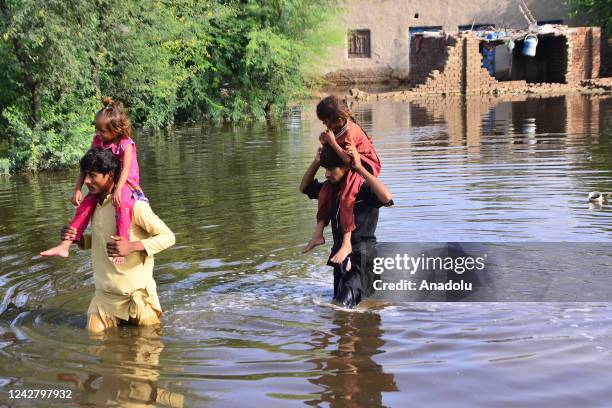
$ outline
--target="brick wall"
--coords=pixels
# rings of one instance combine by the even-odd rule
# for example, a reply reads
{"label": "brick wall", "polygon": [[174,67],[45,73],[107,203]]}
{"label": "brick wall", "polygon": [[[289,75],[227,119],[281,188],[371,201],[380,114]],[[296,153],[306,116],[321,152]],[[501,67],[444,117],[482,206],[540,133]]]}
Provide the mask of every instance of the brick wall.
{"label": "brick wall", "polygon": [[[412,92],[426,94],[475,94],[504,93],[515,94],[527,92],[547,92],[563,87],[561,82],[578,85],[585,79],[598,78],[600,69],[600,29],[595,27],[570,28],[561,37],[543,37],[538,50],[543,76],[533,77],[546,82],[529,87],[526,80],[496,81],[482,66],[482,56],[480,50],[480,41],[471,33],[465,33],[455,37],[416,37],[411,41],[410,56],[411,65],[410,78],[412,84],[417,86]],[[520,61],[530,57],[521,57],[522,42],[517,42],[514,59],[519,66]],[[538,62],[534,59],[528,63]]]}
{"label": "brick wall", "polygon": [[451,51],[457,43],[457,38],[451,37],[432,37],[414,36],[410,42],[410,80],[411,84],[416,85],[425,83],[430,75],[437,71],[439,72],[445,70],[446,66],[450,67],[455,65],[455,60],[459,63],[459,57],[453,55]]}
{"label": "brick wall", "polygon": [[600,62],[600,77],[607,77],[612,75],[612,37],[607,35],[601,34]]}
{"label": "brick wall", "polygon": [[462,93],[469,94],[490,93],[496,90],[505,90],[517,87],[522,88],[526,85],[524,81],[515,81],[499,82],[489,75],[488,71],[482,67],[482,57],[479,47],[479,40],[472,34],[462,34],[457,37],[422,37],[420,51],[417,47],[417,41],[412,42],[411,51],[417,53],[410,56],[412,61],[410,75],[412,84],[418,84],[415,91],[420,93],[435,94],[458,94]]}
{"label": "brick wall", "polygon": [[566,35],[568,40],[568,71],[566,77],[567,83],[577,83],[584,79],[599,78],[600,66],[601,29],[598,27],[578,27],[569,29]]}
{"label": "brick wall", "polygon": [[464,88],[466,94],[485,93],[490,93],[498,82],[490,75],[486,68],[482,67],[482,55],[480,51],[480,43],[474,35],[467,35],[462,38],[463,52],[465,63],[465,70],[464,79],[465,83]]}

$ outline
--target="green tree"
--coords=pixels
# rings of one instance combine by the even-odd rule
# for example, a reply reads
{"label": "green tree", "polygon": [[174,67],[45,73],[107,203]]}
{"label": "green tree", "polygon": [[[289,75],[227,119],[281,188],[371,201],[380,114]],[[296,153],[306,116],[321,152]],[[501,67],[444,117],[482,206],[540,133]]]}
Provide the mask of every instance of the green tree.
{"label": "green tree", "polygon": [[568,0],[567,4],[570,16],[587,16],[590,23],[602,27],[607,34],[612,34],[612,0]]}
{"label": "green tree", "polygon": [[58,166],[74,163],[82,152],[85,144],[80,141],[85,124],[78,116],[84,106],[90,105],[84,96],[88,94],[89,82],[83,79],[88,67],[84,61],[79,39],[82,35],[75,24],[65,24],[72,17],[66,2],[54,0],[45,1],[27,0],[0,0],[0,20],[2,24],[0,50],[3,71],[2,86],[7,91],[0,100],[3,120],[0,131],[3,139],[10,139],[12,154],[12,166],[16,168],[33,169]]}
{"label": "green tree", "polygon": [[130,110],[135,125],[146,127],[164,127],[174,122],[210,119],[237,120],[245,118],[262,118],[281,113],[290,101],[298,99],[317,83],[318,69],[329,45],[338,45],[343,40],[332,12],[337,5],[335,0],[175,0],[153,0],[144,2],[135,0],[0,0],[0,81],[3,91],[0,97],[0,141],[9,142],[10,163],[5,159],[0,162],[0,168],[32,170],[59,167],[74,164],[89,144],[92,130],[91,121],[101,95],[110,95],[123,102]]}
{"label": "green tree", "polygon": [[[327,56],[329,46],[342,44],[343,34],[337,21],[338,2],[330,0],[309,0],[305,1],[291,0],[243,0],[227,3],[226,13],[213,15],[210,20],[208,53],[213,64],[213,69],[207,69],[194,76],[182,93],[186,100],[194,103],[182,106],[181,117],[193,116],[193,112],[200,112],[206,117],[218,117],[235,120],[248,116],[260,118],[281,112],[290,100],[294,100],[306,95],[309,89],[316,85],[320,65]],[[191,96],[194,90],[207,96],[203,98]]]}

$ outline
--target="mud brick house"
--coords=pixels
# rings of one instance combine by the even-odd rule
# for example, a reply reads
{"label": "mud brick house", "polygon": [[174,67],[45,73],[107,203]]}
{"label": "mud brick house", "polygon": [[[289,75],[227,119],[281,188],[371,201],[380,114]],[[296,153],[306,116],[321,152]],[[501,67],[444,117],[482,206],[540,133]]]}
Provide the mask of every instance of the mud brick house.
{"label": "mud brick house", "polygon": [[[503,36],[486,39],[471,31],[458,34],[432,33],[419,33],[413,37],[410,50],[410,82],[419,91],[425,93],[464,94],[521,92],[529,84],[537,83],[549,88],[561,87],[565,84],[579,84],[584,80],[599,78],[601,30],[596,27],[570,27],[558,25],[549,25],[540,33],[532,35],[538,39],[535,57],[523,55],[524,40],[529,33],[523,31],[503,32]],[[483,48],[490,50],[496,59],[489,72],[483,65]]]}
{"label": "mud brick house", "polygon": [[[516,0],[458,0],[452,1],[430,0],[347,0],[340,19],[346,34],[345,46],[332,51],[332,56],[324,68],[324,76],[330,83],[342,85],[396,81],[416,81],[420,83],[435,70],[440,71],[448,56],[439,57],[420,55],[423,61],[416,61],[415,38],[423,36],[420,48],[422,54],[431,54],[434,46],[443,53],[464,47],[459,42],[469,41],[457,34],[466,30],[478,31],[485,27],[493,26],[499,29],[526,29],[527,23],[520,11]],[[529,82],[542,82],[573,81],[577,78],[590,76],[577,69],[579,56],[576,50],[580,49],[579,42],[585,40],[585,48],[594,54],[585,56],[593,65],[584,69],[593,77],[599,76],[598,47],[599,31],[582,33],[579,29],[573,32],[569,29],[559,35],[542,36],[538,46],[537,63],[522,61],[518,54],[512,61],[512,69],[498,69],[494,76],[498,81],[521,80]],[[564,0],[525,0],[538,24],[567,25],[571,27],[584,25],[584,21],[568,19]],[[466,49],[472,57],[464,62],[469,63],[471,70],[477,70],[481,63],[477,64],[471,41]],[[445,38],[446,43],[426,39],[429,32],[441,32],[452,34]],[[517,40],[515,49],[519,52],[523,45]],[[543,60],[556,61],[557,67],[552,63],[543,64]],[[463,84],[464,89],[470,88],[473,82]],[[431,58],[432,67],[427,67],[427,58]],[[447,75],[462,75],[450,70]],[[477,48],[482,52],[482,44],[475,44]],[[490,79],[482,77],[484,83]],[[419,72],[411,72],[414,68]]]}

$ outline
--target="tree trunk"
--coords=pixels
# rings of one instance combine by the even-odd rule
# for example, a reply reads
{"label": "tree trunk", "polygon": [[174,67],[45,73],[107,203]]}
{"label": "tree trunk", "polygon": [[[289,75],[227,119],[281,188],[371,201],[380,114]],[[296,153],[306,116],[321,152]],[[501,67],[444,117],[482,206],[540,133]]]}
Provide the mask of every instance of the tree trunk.
{"label": "tree trunk", "polygon": [[17,38],[12,38],[12,42],[15,54],[19,62],[25,78],[25,84],[30,92],[31,116],[32,114],[33,127],[37,127],[40,122],[40,83],[34,78],[30,69],[31,68],[28,62],[28,58],[23,54],[21,44]]}
{"label": "tree trunk", "polygon": [[270,120],[271,116],[271,112],[272,108],[271,102],[268,101],[264,106],[264,113],[266,120]]}
{"label": "tree trunk", "polygon": [[99,101],[102,97],[100,81],[100,65],[99,56],[103,50],[100,37],[99,36],[103,35],[106,31],[104,16],[105,11],[100,1],[96,0],[94,3],[97,14],[98,20],[98,31],[99,35],[95,39],[95,45],[93,55],[91,59],[92,67],[92,76],[96,97]]}
{"label": "tree trunk", "polygon": [[31,96],[31,111],[33,122],[33,128],[37,128],[40,123],[41,116],[40,115],[40,98],[39,85],[36,81],[28,80],[28,86],[30,90]]}
{"label": "tree trunk", "polygon": [[[91,79],[96,98],[99,100],[101,99],[100,78],[100,65],[98,60],[98,56],[102,49],[100,42],[99,36],[95,36],[93,48],[89,48],[87,53],[91,68]],[[101,36],[103,25],[103,11],[99,1],[95,1],[95,12],[97,13],[98,23],[97,27]],[[73,8],[76,20],[81,29],[86,29],[85,25],[77,7]]]}

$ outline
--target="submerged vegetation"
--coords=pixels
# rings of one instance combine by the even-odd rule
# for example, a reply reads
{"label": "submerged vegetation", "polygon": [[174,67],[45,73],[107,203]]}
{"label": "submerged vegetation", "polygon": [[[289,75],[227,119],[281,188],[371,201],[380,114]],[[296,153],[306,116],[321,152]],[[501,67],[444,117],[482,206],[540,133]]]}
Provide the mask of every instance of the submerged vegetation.
{"label": "submerged vegetation", "polygon": [[0,58],[2,91],[0,95],[0,172],[57,168],[75,164],[89,145],[93,128],[91,121],[102,95],[110,95],[127,105],[136,126],[158,128],[180,121],[260,119],[284,112],[289,101],[305,96],[317,82],[318,69],[330,46],[338,45],[342,37],[333,18],[339,14],[337,0],[179,0],[173,1],[103,0],[0,0]]}

